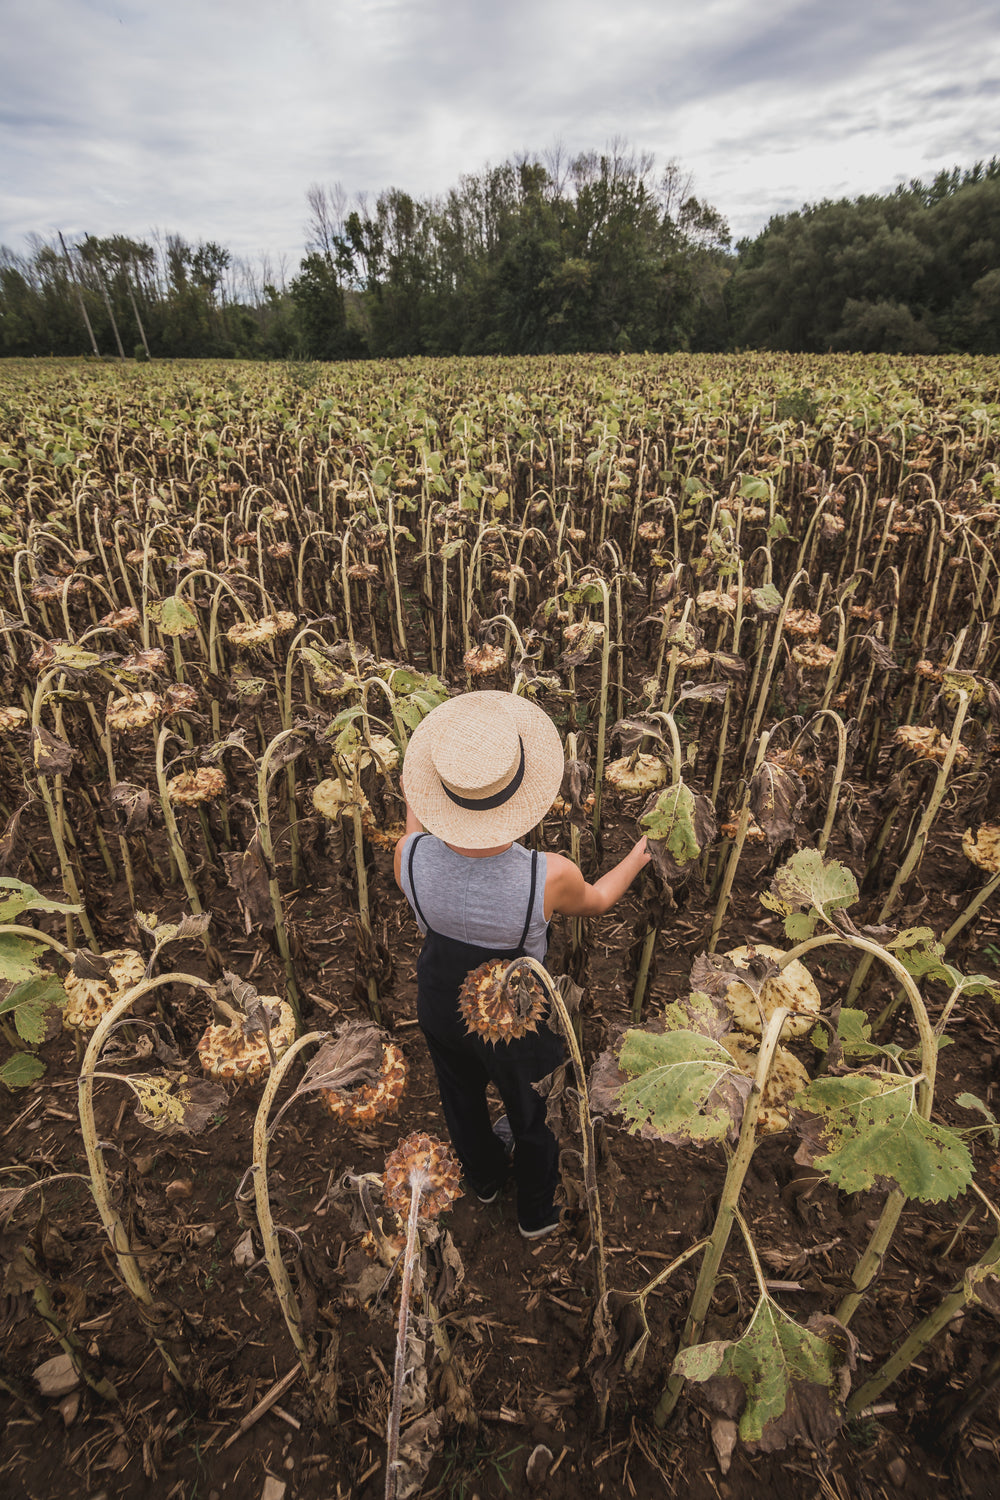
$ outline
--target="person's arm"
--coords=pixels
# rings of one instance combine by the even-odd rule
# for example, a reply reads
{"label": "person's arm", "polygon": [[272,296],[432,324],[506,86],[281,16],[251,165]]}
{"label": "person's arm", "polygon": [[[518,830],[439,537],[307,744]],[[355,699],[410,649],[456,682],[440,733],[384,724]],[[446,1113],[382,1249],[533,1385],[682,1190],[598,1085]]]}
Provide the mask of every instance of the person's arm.
{"label": "person's arm", "polygon": [[407,801],[406,806],[406,821],[404,835],[396,843],[394,853],[394,872],[397,885],[402,889],[401,872],[402,849],[406,838],[412,834],[423,831],[423,827]]}
{"label": "person's arm", "polygon": [[586,882],[578,866],[564,855],[547,854],[545,890],[545,915],[588,916],[604,914],[615,905],[650,859],[644,835],[616,866],[592,884]]}

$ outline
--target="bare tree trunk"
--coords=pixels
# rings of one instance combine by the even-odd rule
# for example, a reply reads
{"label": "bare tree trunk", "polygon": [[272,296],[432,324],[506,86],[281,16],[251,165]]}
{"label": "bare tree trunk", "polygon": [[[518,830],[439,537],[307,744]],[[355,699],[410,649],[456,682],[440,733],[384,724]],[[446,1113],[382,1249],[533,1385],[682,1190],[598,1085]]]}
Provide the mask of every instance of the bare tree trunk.
{"label": "bare tree trunk", "polygon": [[94,356],[99,358],[100,354],[84,302],[81,288],[76,276],[74,266],[68,251],[61,231],[59,231],[59,237],[70,275],[77,293],[79,306],[90,340]]}
{"label": "bare tree trunk", "polygon": [[143,324],[140,316],[131,282],[126,271],[126,283],[132,308],[136,319],[147,360],[151,359],[150,351]]}
{"label": "bare tree trunk", "polygon": [[124,362],[126,357],[124,351],[117,324],[113,311],[102,267],[95,263],[95,268],[103,297],[112,327],[120,358]]}

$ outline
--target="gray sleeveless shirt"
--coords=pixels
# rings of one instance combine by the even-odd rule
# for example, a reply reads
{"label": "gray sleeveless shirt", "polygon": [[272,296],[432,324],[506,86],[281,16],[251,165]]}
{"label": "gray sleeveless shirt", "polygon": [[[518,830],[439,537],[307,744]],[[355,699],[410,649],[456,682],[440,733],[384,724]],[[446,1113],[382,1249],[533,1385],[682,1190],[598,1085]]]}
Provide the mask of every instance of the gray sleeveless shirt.
{"label": "gray sleeveless shirt", "polygon": [[[500,854],[477,858],[457,854],[435,836],[422,837],[414,855],[413,878],[422,911],[432,930],[443,936],[482,947],[505,950],[517,947],[524,925],[530,889],[531,852],[518,842]],[[544,914],[546,855],[539,852],[537,885],[524,952],[543,962],[547,945],[547,924]],[[402,889],[416,915],[408,867],[414,833],[403,843],[401,865]]]}

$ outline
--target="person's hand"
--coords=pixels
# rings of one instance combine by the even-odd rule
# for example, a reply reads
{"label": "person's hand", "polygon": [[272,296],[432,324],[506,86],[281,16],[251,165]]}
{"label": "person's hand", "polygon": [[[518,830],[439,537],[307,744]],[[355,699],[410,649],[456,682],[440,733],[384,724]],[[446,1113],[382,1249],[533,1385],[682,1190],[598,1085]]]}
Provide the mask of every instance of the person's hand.
{"label": "person's hand", "polygon": [[640,868],[650,862],[651,856],[647,846],[647,838],[644,834],[636,843],[631,851],[632,855],[640,858]]}

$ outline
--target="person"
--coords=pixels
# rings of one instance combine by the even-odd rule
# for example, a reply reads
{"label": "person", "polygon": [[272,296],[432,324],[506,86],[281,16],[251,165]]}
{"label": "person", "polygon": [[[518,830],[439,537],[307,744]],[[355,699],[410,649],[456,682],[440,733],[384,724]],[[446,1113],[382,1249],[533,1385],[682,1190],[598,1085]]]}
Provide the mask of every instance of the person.
{"label": "person", "polygon": [[[545,1023],[523,1037],[494,1044],[467,1029],[457,1003],[464,977],[489,958],[545,957],[550,917],[603,915],[621,897],[650,858],[643,837],[614,868],[590,885],[574,862],[563,855],[529,851],[519,840],[543,818],[557,796],[564,770],[563,748],[556,726],[536,703],[509,693],[481,689],[454,697],[435,707],[416,727],[405,754],[402,783],[407,806],[406,831],[395,847],[394,873],[425,937],[417,965],[417,1015],[435,1069],[445,1121],[468,1184],[483,1204],[493,1202],[513,1169],[520,1234],[533,1240],[557,1228],[558,1143],[545,1121],[545,1103],[530,1085],[550,1073],[562,1060],[563,1042]],[[486,1088],[493,1082],[505,1107],[509,1135],[491,1125]]]}

